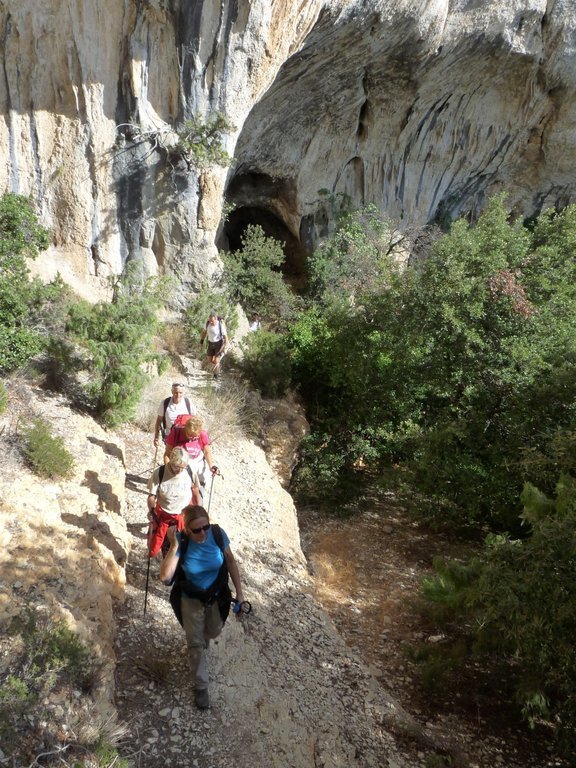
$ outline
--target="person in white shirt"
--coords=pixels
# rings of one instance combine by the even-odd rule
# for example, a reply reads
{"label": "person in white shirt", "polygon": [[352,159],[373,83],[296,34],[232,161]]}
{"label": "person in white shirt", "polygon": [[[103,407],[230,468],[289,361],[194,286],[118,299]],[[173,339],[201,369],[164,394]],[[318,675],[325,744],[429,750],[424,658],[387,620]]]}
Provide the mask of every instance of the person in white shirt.
{"label": "person in white shirt", "polygon": [[175,525],[181,531],[183,526],[182,510],[189,504],[199,504],[201,501],[198,476],[190,467],[188,452],[183,448],[177,447],[172,450],[170,462],[155,469],[148,481],[148,487],[149,493],[147,502],[149,526],[148,538],[149,552],[150,557],[156,557],[163,548],[167,531],[170,526]]}
{"label": "person in white shirt", "polygon": [[187,397],[184,397],[185,385],[180,383],[173,383],[171,391],[172,393],[171,397],[167,398],[160,403],[154,430],[154,446],[158,447],[160,434],[164,442],[168,434],[178,415],[183,414],[197,415],[197,410]]}
{"label": "person in white shirt", "polygon": [[249,332],[255,332],[261,329],[261,317],[259,313],[253,312],[250,318],[249,327]]}
{"label": "person in white shirt", "polygon": [[200,343],[203,344],[205,339],[208,339],[207,355],[209,361],[213,367],[213,378],[218,379],[220,372],[220,363],[226,351],[228,342],[226,326],[223,318],[219,317],[215,311],[211,312],[204,328],[201,333],[200,339]]}

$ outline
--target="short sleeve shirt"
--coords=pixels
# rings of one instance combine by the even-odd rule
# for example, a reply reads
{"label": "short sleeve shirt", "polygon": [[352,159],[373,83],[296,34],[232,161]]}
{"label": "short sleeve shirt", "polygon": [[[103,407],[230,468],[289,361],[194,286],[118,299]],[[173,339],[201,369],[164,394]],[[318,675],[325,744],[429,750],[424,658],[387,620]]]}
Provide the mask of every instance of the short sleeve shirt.
{"label": "short sleeve shirt", "polygon": [[226,326],[223,320],[218,320],[215,325],[207,324],[206,329],[208,341],[214,343],[222,340],[227,334]]}
{"label": "short sleeve shirt", "polygon": [[[168,434],[178,415],[189,413],[186,403],[186,398],[183,397],[179,403],[174,403],[171,397],[166,408],[165,425],[165,430]],[[162,401],[159,406],[158,413],[157,415],[162,418],[164,417],[164,401]],[[190,415],[196,415],[197,411],[194,405],[188,400],[190,403]]]}
{"label": "short sleeve shirt", "polygon": [[[215,581],[224,559],[223,553],[216,542],[211,528],[206,537],[205,541],[201,543],[196,542],[190,539],[182,563],[182,567],[187,580],[191,582],[197,589],[208,589]],[[226,533],[221,527],[224,549],[228,547],[230,542]],[[181,540],[181,534],[177,534],[180,544]]]}
{"label": "short sleeve shirt", "polygon": [[162,482],[159,483],[160,467],[156,468],[148,482],[148,491],[157,496],[157,504],[164,512],[175,515],[181,513],[183,508],[191,503],[193,486],[198,484],[198,477],[192,470],[192,479],[187,468],[175,473],[168,462],[165,466]]}
{"label": "short sleeve shirt", "polygon": [[205,447],[210,444],[210,439],[208,433],[204,430],[201,431],[198,437],[193,438],[184,442],[178,439],[179,433],[182,433],[182,437],[184,437],[183,430],[177,428],[172,429],[166,440],[167,449],[178,445],[184,448],[188,453],[191,460],[196,459],[202,455]]}

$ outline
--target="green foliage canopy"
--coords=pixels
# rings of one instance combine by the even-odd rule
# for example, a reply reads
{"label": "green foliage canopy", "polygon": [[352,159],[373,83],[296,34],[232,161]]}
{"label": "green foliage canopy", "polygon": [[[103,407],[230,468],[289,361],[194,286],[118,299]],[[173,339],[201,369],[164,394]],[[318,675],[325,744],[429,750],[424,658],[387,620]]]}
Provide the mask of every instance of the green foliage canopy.
{"label": "green foliage canopy", "polygon": [[199,169],[214,164],[227,167],[231,159],[223,147],[223,136],[232,130],[232,126],[222,114],[218,113],[206,121],[194,117],[184,122],[177,132],[179,139],[174,151],[186,158],[190,165]]}
{"label": "green foliage canopy", "polygon": [[7,192],[0,199],[0,371],[9,372],[23,365],[42,348],[42,333],[38,315],[41,311],[45,296],[44,288],[38,280],[30,280],[26,259],[33,259],[49,245],[48,231],[39,225],[31,199]]}
{"label": "green foliage canopy", "polygon": [[112,297],[110,302],[99,302],[94,305],[79,303],[71,307],[67,330],[86,353],[85,366],[90,373],[90,380],[86,387],[86,391],[94,405],[96,412],[107,425],[114,426],[131,418],[148,377],[145,367],[148,363],[161,363],[161,356],[154,351],[152,342],[157,326],[157,312],[161,305],[162,283],[154,279],[142,280],[140,263],[129,263],[123,275],[112,282]]}
{"label": "green foliage canopy", "polygon": [[[458,220],[447,235],[436,240],[426,257],[399,271],[391,254],[375,250],[370,237],[365,239],[366,259],[378,252],[383,280],[360,286],[351,298],[333,295],[328,304],[317,303],[292,326],[287,337],[293,356],[293,374],[307,401],[315,430],[333,435],[328,446],[344,445],[354,437],[371,449],[362,457],[377,465],[378,461],[402,460],[411,468],[413,484],[434,503],[439,515],[511,525],[519,512],[518,497],[524,479],[519,456],[532,446],[542,450],[559,428],[576,429],[576,265],[570,254],[576,226],[575,209],[542,215],[532,230],[510,221],[502,198],[493,199],[476,225]],[[363,238],[354,240],[359,249]]]}
{"label": "green foliage canopy", "polygon": [[256,311],[272,319],[286,316],[289,312],[293,302],[291,293],[285,283],[279,270],[285,258],[281,244],[273,238],[267,237],[260,225],[249,225],[241,238],[242,248],[237,251],[220,253],[225,266],[224,276],[227,294],[232,301],[239,303],[247,313]]}

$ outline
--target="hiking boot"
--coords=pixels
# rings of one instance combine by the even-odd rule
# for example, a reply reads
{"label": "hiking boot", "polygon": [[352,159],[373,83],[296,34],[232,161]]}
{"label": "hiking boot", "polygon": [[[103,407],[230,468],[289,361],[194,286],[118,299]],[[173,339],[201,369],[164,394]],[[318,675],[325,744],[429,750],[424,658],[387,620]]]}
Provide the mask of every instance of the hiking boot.
{"label": "hiking boot", "polygon": [[198,709],[210,709],[210,701],[209,696],[208,689],[195,689],[195,703]]}

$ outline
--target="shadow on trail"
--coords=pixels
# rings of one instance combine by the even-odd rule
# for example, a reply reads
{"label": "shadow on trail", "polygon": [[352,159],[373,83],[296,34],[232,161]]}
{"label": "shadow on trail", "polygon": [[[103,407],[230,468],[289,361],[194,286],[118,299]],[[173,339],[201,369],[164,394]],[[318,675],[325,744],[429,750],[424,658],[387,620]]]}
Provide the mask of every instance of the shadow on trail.
{"label": "shadow on trail", "polygon": [[120,460],[123,466],[126,467],[123,451],[116,443],[105,441],[88,435],[88,441],[102,448],[105,454]]}
{"label": "shadow on trail", "polygon": [[125,566],[127,558],[127,552],[118,542],[112,533],[108,524],[100,520],[96,514],[85,514],[82,516],[74,515],[70,513],[64,513],[60,516],[64,522],[78,527],[86,532],[87,536],[87,545],[89,549],[92,538],[97,541],[112,552],[115,560],[119,565]]}
{"label": "shadow on trail", "polygon": [[147,494],[147,489],[138,487],[140,485],[146,485],[147,483],[150,472],[146,477],[140,475],[128,473],[126,475],[126,482],[125,484],[126,488],[136,493]]}

